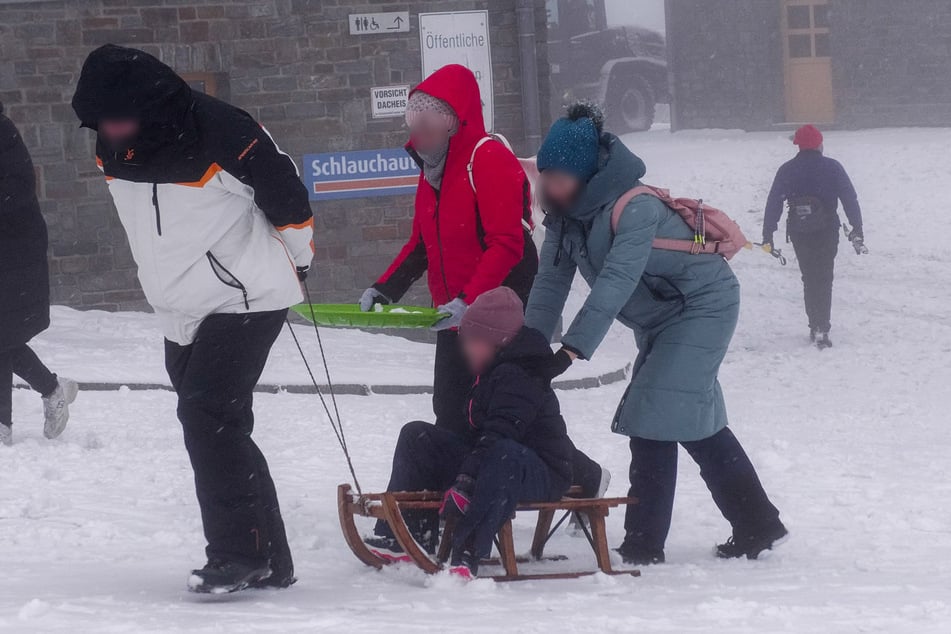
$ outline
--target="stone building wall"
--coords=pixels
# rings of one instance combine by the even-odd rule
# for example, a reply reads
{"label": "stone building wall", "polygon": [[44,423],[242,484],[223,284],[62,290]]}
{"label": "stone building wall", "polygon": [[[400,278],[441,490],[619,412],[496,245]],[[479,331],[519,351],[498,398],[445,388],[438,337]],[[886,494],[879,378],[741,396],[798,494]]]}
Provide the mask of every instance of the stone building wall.
{"label": "stone building wall", "polygon": [[[41,204],[50,228],[53,302],[72,306],[109,309],[132,309],[145,307],[126,239],[94,161],[94,138],[79,127],[69,104],[85,55],[104,42],[138,47],[160,58],[182,74],[212,73],[220,95],[259,119],[299,165],[304,153],[400,147],[405,141],[402,119],[372,119],[370,109],[370,87],[418,83],[421,79],[418,12],[489,9],[497,128],[520,146],[523,138],[515,0],[443,0],[439,2],[382,0],[128,0],[22,1],[0,0],[0,100],[23,134],[37,166]],[[382,271],[408,234],[412,215],[411,196],[323,202],[314,205],[317,221],[317,270],[311,281],[315,301],[351,300]],[[368,12],[410,11],[410,33],[350,36],[348,14]],[[544,0],[536,0],[540,86],[547,86]],[[424,301],[425,294],[418,291],[414,299]]]}

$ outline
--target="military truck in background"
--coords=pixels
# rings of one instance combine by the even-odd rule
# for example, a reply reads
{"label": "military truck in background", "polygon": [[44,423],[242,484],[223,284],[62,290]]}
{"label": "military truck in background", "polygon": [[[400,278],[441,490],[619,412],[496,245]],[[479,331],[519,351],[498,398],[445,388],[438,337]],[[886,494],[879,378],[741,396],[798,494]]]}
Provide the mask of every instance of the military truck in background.
{"label": "military truck in background", "polygon": [[654,123],[656,104],[670,101],[664,34],[637,26],[608,27],[605,0],[547,0],[548,28],[548,54],[551,67],[552,95],[552,114],[556,118],[565,104],[578,99],[587,99],[603,105],[609,129],[618,134],[649,129]]}

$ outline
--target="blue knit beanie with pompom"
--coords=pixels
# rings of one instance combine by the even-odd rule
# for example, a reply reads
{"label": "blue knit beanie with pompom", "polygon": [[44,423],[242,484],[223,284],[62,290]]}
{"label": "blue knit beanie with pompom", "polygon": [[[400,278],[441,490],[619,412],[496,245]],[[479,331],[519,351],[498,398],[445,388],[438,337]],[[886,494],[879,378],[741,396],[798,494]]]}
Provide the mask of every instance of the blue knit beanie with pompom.
{"label": "blue knit beanie with pompom", "polygon": [[567,116],[556,121],[552,126],[537,155],[537,164],[539,171],[554,170],[565,172],[573,175],[583,182],[589,181],[598,171],[600,154],[600,141],[604,116],[599,107],[589,103],[579,103],[568,107]]}

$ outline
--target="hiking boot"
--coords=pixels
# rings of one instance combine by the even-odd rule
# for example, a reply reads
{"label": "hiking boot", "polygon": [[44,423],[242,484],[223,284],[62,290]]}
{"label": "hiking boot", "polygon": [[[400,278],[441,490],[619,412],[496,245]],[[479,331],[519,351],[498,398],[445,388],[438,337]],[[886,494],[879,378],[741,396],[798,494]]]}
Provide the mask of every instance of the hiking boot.
{"label": "hiking boot", "polygon": [[815,343],[816,343],[817,339],[818,330],[815,328],[810,327],[810,332],[809,336],[810,338],[810,342]]}
{"label": "hiking boot", "polygon": [[12,429],[12,425],[0,424],[0,446],[12,446],[13,442]]}
{"label": "hiking boot", "polygon": [[[611,482],[611,472],[604,467],[600,467],[599,478],[595,481],[585,482],[581,483],[582,491],[581,497],[586,498],[603,498]],[[566,530],[571,537],[585,537],[585,529],[590,530],[590,523],[586,514],[580,513],[572,513]]]}
{"label": "hiking boot", "polygon": [[210,559],[202,569],[192,571],[188,581],[188,588],[190,592],[208,594],[222,594],[240,591],[265,580],[272,574],[267,564],[250,565],[219,559]]}
{"label": "hiking boot", "polygon": [[827,349],[833,347],[833,344],[829,336],[829,332],[822,332],[818,332],[815,340],[815,344],[819,350]]}
{"label": "hiking boot", "polygon": [[624,563],[629,565],[644,566],[665,563],[665,554],[663,550],[658,550],[646,548],[625,540],[619,548],[615,549],[621,556]]}
{"label": "hiking boot", "polygon": [[52,393],[42,398],[44,406],[44,436],[48,439],[54,439],[61,435],[65,428],[69,419],[69,405],[74,402],[77,396],[79,387],[77,383],[71,379],[59,378],[57,386]]}
{"label": "hiking boot", "polygon": [[[278,558],[278,562],[272,557],[269,566],[271,573],[269,576],[253,583],[249,584],[249,588],[262,589],[287,589],[298,581],[294,575],[293,564],[289,563],[289,559],[285,558]],[[284,559],[283,563],[279,560]]]}
{"label": "hiking boot", "polygon": [[285,589],[295,584],[299,580],[292,574],[275,574],[273,573],[265,578],[249,583],[247,588],[260,589]]}
{"label": "hiking boot", "polygon": [[377,536],[373,536],[364,538],[364,542],[368,547],[371,553],[390,564],[399,563],[408,563],[412,562],[412,558],[406,554],[402,547],[396,539],[391,537]]}
{"label": "hiking boot", "polygon": [[739,537],[735,536],[729,538],[727,542],[716,547],[717,558],[730,559],[745,557],[751,560],[756,560],[764,551],[771,550],[782,543],[788,535],[788,531],[782,523],[778,521],[757,535]]}

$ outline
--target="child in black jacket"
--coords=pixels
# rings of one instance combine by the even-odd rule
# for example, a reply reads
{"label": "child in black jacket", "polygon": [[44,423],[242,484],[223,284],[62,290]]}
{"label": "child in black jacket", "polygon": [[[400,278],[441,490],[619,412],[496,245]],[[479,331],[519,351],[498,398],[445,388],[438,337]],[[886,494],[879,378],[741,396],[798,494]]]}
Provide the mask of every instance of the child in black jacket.
{"label": "child in black jacket", "polygon": [[[466,413],[469,435],[464,437],[422,422],[409,423],[402,429],[395,452],[388,491],[446,490],[440,516],[457,519],[452,545],[451,570],[465,578],[477,574],[479,560],[490,555],[493,538],[520,502],[555,501],[571,487],[573,446],[549,379],[553,353],[549,344],[538,331],[524,327],[523,304],[511,289],[501,287],[481,295],[467,310],[460,329],[464,353],[476,379],[469,396]],[[429,511],[403,514],[417,541],[432,553],[438,539],[438,518]],[[385,521],[376,524],[376,537],[366,540],[376,554],[392,561],[403,560],[402,553]]]}

